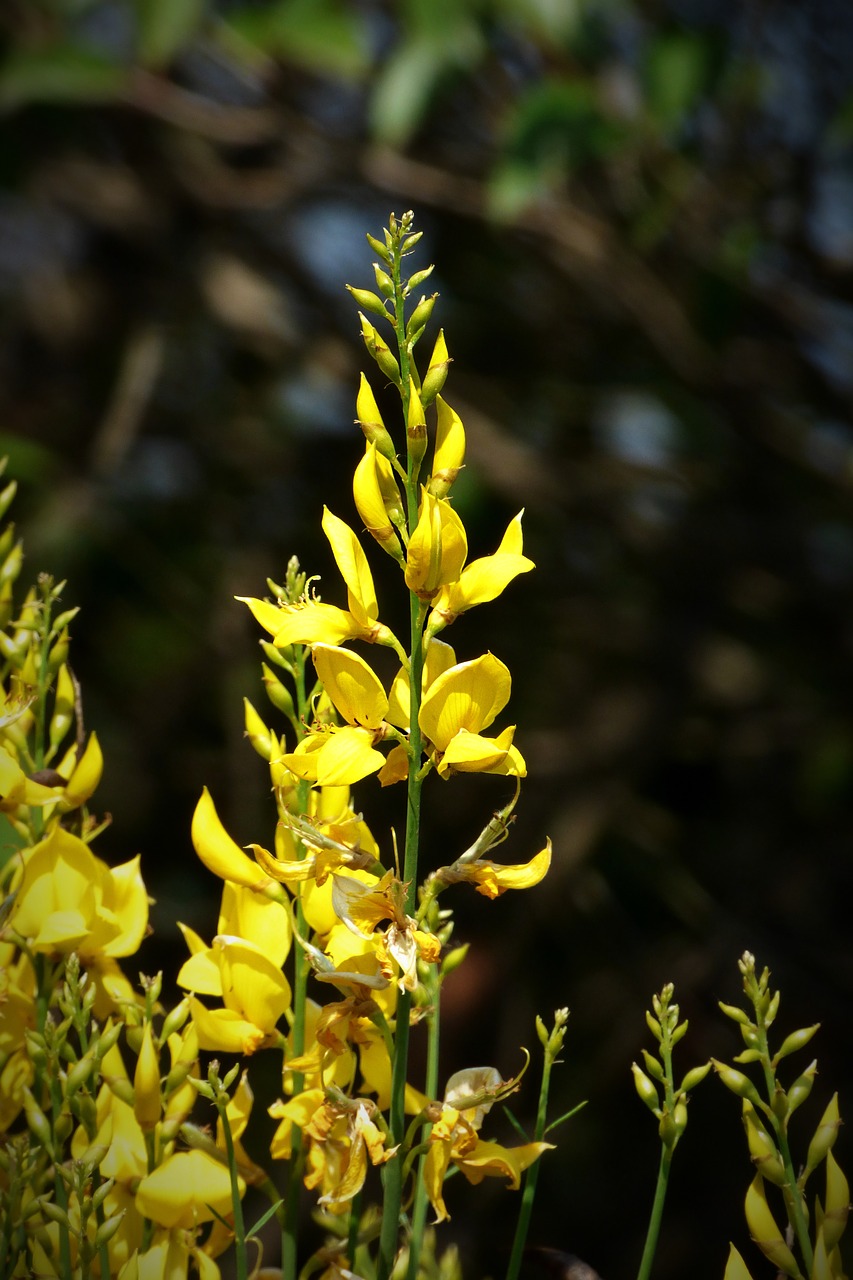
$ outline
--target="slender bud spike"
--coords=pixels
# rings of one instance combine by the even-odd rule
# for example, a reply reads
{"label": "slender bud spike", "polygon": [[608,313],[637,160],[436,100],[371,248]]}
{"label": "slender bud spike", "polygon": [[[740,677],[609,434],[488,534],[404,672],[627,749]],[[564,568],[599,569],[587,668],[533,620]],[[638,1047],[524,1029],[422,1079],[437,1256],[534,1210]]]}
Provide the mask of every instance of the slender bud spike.
{"label": "slender bud spike", "polygon": [[347,283],[346,288],[360,307],[385,319],[389,318],[385,303],[372,291],[354,287]]}
{"label": "slender bud spike", "polygon": [[636,1063],[632,1063],[632,1070],[635,1087],[640,1098],[645,1104],[656,1116],[660,1116],[660,1101],[658,1093],[652,1081]]}
{"label": "slender bud spike", "polygon": [[837,1092],[835,1093],[826,1108],[822,1118],[809,1145],[805,1169],[802,1177],[804,1182],[809,1175],[821,1162],[832,1148],[836,1140],[841,1121],[839,1113]]}
{"label": "slender bud spike", "polygon": [[750,1233],[755,1243],[775,1266],[786,1275],[798,1280],[804,1280],[792,1252],[787,1246],[768,1206],[764,1190],[763,1181],[759,1173],[750,1185],[745,1198],[745,1215]]}

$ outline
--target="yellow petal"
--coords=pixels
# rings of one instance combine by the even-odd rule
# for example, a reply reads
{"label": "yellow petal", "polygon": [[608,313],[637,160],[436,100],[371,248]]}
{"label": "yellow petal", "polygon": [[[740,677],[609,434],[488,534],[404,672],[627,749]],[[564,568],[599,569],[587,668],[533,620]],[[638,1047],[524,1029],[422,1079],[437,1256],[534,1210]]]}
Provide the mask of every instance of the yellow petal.
{"label": "yellow petal", "polygon": [[278,611],[277,629],[274,635],[274,643],[279,649],[294,644],[312,644],[318,642],[338,644],[348,639],[364,636],[364,629],[352,614],[335,606],[318,601],[309,601],[304,603],[286,606]]}
{"label": "yellow petal", "polygon": [[[230,1172],[226,1166],[200,1150],[174,1153],[141,1181],[136,1194],[136,1208],[146,1217],[168,1229],[176,1228],[191,1229],[199,1223],[213,1220],[216,1213],[229,1217],[232,1210]],[[245,1193],[246,1185],[243,1179],[238,1177],[238,1188],[241,1198]]]}
{"label": "yellow petal", "polygon": [[146,1023],[134,1075],[134,1115],[142,1130],[153,1130],[161,1117],[161,1102],[159,1056],[154,1045],[150,1023]]}
{"label": "yellow petal", "polygon": [[522,554],[521,511],[510,523],[495,554],[477,559],[466,566],[458,580],[445,586],[434,601],[429,627],[431,634],[452,622],[460,614],[476,605],[495,600],[515,577],[534,568],[534,563]]}
{"label": "yellow petal", "polygon": [[247,605],[260,625],[274,637],[281,627],[284,611],[282,607],[271,602],[250,597],[236,596],[236,600]]}
{"label": "yellow petal", "polygon": [[424,697],[419,718],[420,729],[439,751],[445,751],[450,742],[462,728],[476,735],[491,723],[507,703],[510,695],[511,679],[508,668],[490,653],[480,658],[453,666],[437,678]]}
{"label": "yellow petal", "polygon": [[276,966],[281,967],[290,951],[292,933],[290,912],[283,903],[258,894],[241,886],[226,881],[223,885],[222,901],[216,933],[239,936],[260,949]]}
{"label": "yellow petal", "polygon": [[406,585],[424,599],[432,599],[444,584],[454,581],[460,576],[467,554],[467,537],[461,520],[447,500],[438,498],[423,490],[418,523],[410,539],[407,551],[405,579]]}
{"label": "yellow petal", "polygon": [[380,474],[385,482],[386,492],[389,479],[393,487],[391,494],[397,491],[389,461],[378,453],[373,443],[368,443],[364,456],[358,465],[353,478],[353,494],[356,507],[366,529],[382,548],[399,561],[403,559],[403,552],[396,530],[389,517]]}
{"label": "yellow petal", "polygon": [[104,954],[114,957],[125,957],[134,954],[138,949],[146,933],[148,921],[148,895],[140,872],[141,856],[137,856],[131,860],[114,868],[106,869],[105,897],[121,928],[121,932],[104,947]]}
{"label": "yellow petal", "polygon": [[541,850],[526,864],[501,865],[482,858],[470,864],[454,868],[454,872],[475,884],[479,893],[492,899],[509,890],[530,888],[540,883],[550,868],[552,852],[551,840],[548,840],[545,847]]}
{"label": "yellow petal", "polygon": [[463,424],[458,414],[438,394],[435,400],[437,411],[436,439],[432,471],[429,486],[431,492],[440,497],[444,497],[457,477],[464,462],[466,444]]}
{"label": "yellow petal", "polygon": [[494,1142],[478,1141],[472,1151],[454,1159],[469,1182],[477,1185],[487,1176],[506,1176],[510,1186],[514,1191],[520,1187],[520,1175],[548,1149],[554,1149],[552,1144],[537,1142],[530,1143],[514,1148],[505,1148]]}
{"label": "yellow petal", "polygon": [[266,1034],[271,1034],[291,1003],[290,985],[281,970],[262,950],[243,940],[225,935],[218,935],[214,940],[222,976],[222,993],[225,1006],[239,1013]]}
{"label": "yellow petal", "polygon": [[226,832],[218,816],[210,792],[205,788],[193,814],[191,836],[196,853],[207,868],[222,879],[251,888],[261,888],[268,883],[268,878],[260,867],[245,854]]}
{"label": "yellow petal", "polygon": [[176,981],[180,987],[197,994],[222,998],[222,977],[218,960],[212,948],[205,948],[204,950],[194,953],[182,966],[178,973]]}
{"label": "yellow petal", "polygon": [[385,787],[407,779],[409,771],[409,758],[407,748],[402,744],[396,744],[387,755],[385,763],[377,776],[381,786]]}
{"label": "yellow petal", "polygon": [[349,724],[376,730],[383,721],[388,708],[388,700],[382,684],[370,666],[358,655],[347,649],[320,644],[313,647],[312,658],[318,675],[330,699],[340,714]]}
{"label": "yellow petal", "polygon": [[71,809],[78,808],[90,798],[100,781],[103,770],[103,758],[97,735],[93,732],[90,736],[84,752],[75,765],[65,788],[62,809]]}
{"label": "yellow petal", "polygon": [[384,755],[372,747],[373,735],[369,730],[344,725],[328,733],[312,735],[302,740],[295,752],[282,757],[283,762],[298,776],[321,785],[351,785],[383,767],[385,762]]}
{"label": "yellow petal", "polygon": [[322,527],[329,541],[339,570],[347,586],[349,610],[360,625],[366,626],[378,618],[378,608],[372,576],[365,554],[356,536],[347,524],[324,507]]}
{"label": "yellow petal", "polygon": [[251,1055],[261,1046],[265,1038],[262,1031],[235,1011],[224,1008],[209,1010],[192,996],[190,1000],[192,1018],[198,1035],[199,1048],[206,1051]]}

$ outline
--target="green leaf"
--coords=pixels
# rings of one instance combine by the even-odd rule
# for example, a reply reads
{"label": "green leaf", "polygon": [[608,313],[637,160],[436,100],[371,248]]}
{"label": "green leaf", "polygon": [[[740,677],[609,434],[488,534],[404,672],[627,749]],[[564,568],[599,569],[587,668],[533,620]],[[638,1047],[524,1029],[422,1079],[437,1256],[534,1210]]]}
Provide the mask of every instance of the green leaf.
{"label": "green leaf", "polygon": [[509,1107],[504,1104],[502,1109],[510,1122],[512,1126],[519,1135],[524,1143],[530,1142],[530,1140],[524,1129],[512,1112]]}
{"label": "green leaf", "polygon": [[267,1222],[277,1211],[284,1202],[283,1199],[279,1199],[266,1210],[250,1229],[246,1238],[248,1240],[258,1233]]}
{"label": "green leaf", "polygon": [[359,17],[334,0],[280,0],[276,3],[247,8],[229,18],[229,26],[241,40],[255,46],[265,54],[298,64],[313,72],[351,79],[361,78],[369,66],[368,43],[363,23]]}
{"label": "green leaf", "polygon": [[206,0],[137,0],[138,22],[138,48],[139,58],[143,65],[157,69],[166,68],[178,53],[192,40],[200,26],[205,12]]}
{"label": "green leaf", "polygon": [[544,1131],[544,1137],[561,1124],[575,1115],[587,1105],[587,1100],[584,1100],[569,1111],[565,1113],[547,1125]]}
{"label": "green leaf", "polygon": [[0,71],[0,110],[12,111],[35,102],[75,102],[79,103],[107,101],[116,97],[125,85],[128,75],[124,67],[91,51],[70,45],[61,45],[39,52],[13,53]]}
{"label": "green leaf", "polygon": [[710,47],[701,36],[683,33],[665,34],[655,40],[650,49],[646,67],[646,90],[648,107],[653,117],[667,129],[679,124],[683,118],[695,105],[707,86],[710,64]]}
{"label": "green leaf", "polygon": [[370,109],[370,119],[374,134],[382,142],[399,147],[408,142],[423,120],[430,102],[441,79],[449,72],[471,68],[481,56],[483,45],[481,35],[474,25],[463,19],[447,26],[441,35],[424,32],[413,36],[392,53],[377,77]]}

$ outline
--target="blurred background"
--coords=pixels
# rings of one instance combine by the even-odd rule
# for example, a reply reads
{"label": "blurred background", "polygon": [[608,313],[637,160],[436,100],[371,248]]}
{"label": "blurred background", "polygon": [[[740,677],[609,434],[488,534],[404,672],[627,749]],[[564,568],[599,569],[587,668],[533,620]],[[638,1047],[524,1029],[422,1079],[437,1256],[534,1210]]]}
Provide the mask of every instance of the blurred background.
{"label": "blurred background", "polygon": [[[609,1280],[635,1275],[658,1159],[656,1124],[634,1094],[629,1065],[650,1042],[643,1015],[653,993],[672,980],[692,1030],[678,1053],[682,1068],[741,1049],[715,1001],[738,999],[737,957],[749,947],[782,988],[781,1034],[819,1019],[820,1078],[797,1132],[806,1143],[833,1088],[849,1087],[853,959],[850,946],[853,598],[853,8],[842,0],[117,0],[5,0],[0,13],[0,447],[21,487],[15,507],[31,570],[69,578],[64,603],[82,605],[71,654],[108,762],[98,801],[114,817],[98,851],[118,862],[141,850],[156,928],[138,963],[173,974],[184,955],[175,920],[212,935],[219,889],[191,851],[189,819],[203,783],[238,841],[273,839],[267,771],[243,737],[243,694],[270,719],[260,682],[257,628],[233,594],[262,594],[295,552],[331,602],[343,595],[319,522],[323,502],[355,524],[349,481],[363,445],[353,421],[359,371],[371,373],[345,283],[373,286],[367,233],[409,207],[425,233],[414,266],[436,262],[437,310],[454,362],[445,392],[468,430],[469,463],[454,492],[474,556],[493,551],[509,517],[525,506],[525,546],[538,568],[447,634],[462,660],[492,648],[513,670],[512,719],[530,771],[505,857],[523,862],[551,835],[556,862],[544,887],[494,902],[457,892],[457,938],[475,945],[447,991],[444,1072],[488,1062],[513,1075],[537,1014],[571,1006],[564,1065],[554,1079],[554,1115],[588,1099],[543,1168],[532,1241],[580,1255]],[[721,1277],[731,1238],[763,1276],[742,1220],[742,1198],[751,1175],[736,1100],[711,1079],[697,1090],[678,1157],[658,1276]],[[503,1272],[514,1204],[497,1183],[471,1189],[456,1179],[447,1197],[469,1277]],[[427,863],[464,848],[510,792],[500,778],[457,778],[427,791]],[[400,795],[367,781],[355,799],[388,852]],[[398,583],[378,549],[371,557],[385,601]],[[513,1110],[530,1124],[536,1090],[531,1082]]]}

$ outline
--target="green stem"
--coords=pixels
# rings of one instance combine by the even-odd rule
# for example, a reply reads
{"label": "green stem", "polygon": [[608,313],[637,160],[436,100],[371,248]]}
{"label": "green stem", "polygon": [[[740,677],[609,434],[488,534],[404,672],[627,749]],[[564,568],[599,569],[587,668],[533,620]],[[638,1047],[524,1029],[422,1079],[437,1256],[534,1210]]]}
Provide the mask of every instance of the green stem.
{"label": "green stem", "polygon": [[[808,1229],[808,1221],[801,1188],[799,1187],[784,1123],[774,1113],[771,1105],[770,1113],[785,1171],[787,1195],[784,1197],[789,1220],[794,1230],[805,1267],[806,1275],[812,1275],[814,1256]],[[756,1001],[755,1006],[762,1066],[768,1099],[771,1103],[776,1091],[777,1083],[772,1065],[763,1008]]]}
{"label": "green stem", "polygon": [[[282,1276],[296,1277],[298,1264],[298,1244],[301,1189],[303,1169],[306,1152],[301,1129],[294,1126],[291,1139],[291,1154],[282,1222]],[[305,1048],[305,1014],[307,994],[308,966],[302,946],[294,946],[293,1009],[292,1044],[294,1057],[302,1056]],[[308,703],[305,675],[305,650],[299,649],[296,656],[295,684],[297,699],[297,740],[305,735],[304,722]],[[301,937],[307,934],[300,885],[296,894],[296,924]],[[308,807],[309,784],[301,782],[297,791],[298,812],[304,816]],[[303,1073],[293,1072],[292,1084],[294,1096],[302,1091],[304,1080]],[[297,842],[297,856],[303,860],[306,852],[303,843]]]}
{"label": "green stem", "polygon": [[[536,1160],[525,1173],[524,1184],[512,1249],[505,1280],[517,1280],[520,1269],[529,1229],[538,1181],[540,1161]],[[545,1051],[534,1135],[534,1142],[542,1142],[545,1134],[551,1070],[554,1062],[554,1055],[546,1045]]]}
{"label": "green stem", "polygon": [[[383,1211],[375,1280],[388,1280],[397,1251],[403,1188],[403,1165],[406,1153],[402,1148],[405,1131],[405,1088],[407,1076],[411,1004],[411,992],[402,992],[398,997],[397,1005],[389,1123],[392,1144],[400,1144],[401,1150],[385,1165],[383,1187]],[[423,743],[419,724],[424,656],[423,631],[425,608],[414,592],[410,592],[410,648],[409,681],[410,685],[409,764],[403,879],[406,887],[405,911],[412,916],[416,908],[422,778],[420,770]],[[406,347],[403,287],[401,283],[399,245],[397,241],[393,262],[396,326],[401,374],[404,425],[407,419],[409,396],[409,359]],[[407,511],[410,536],[418,523],[417,467],[408,451],[407,458]]]}
{"label": "green stem", "polygon": [[[428,1207],[428,1200],[425,1177],[425,1164],[428,1153],[428,1139],[432,1126],[425,1123],[420,1140],[427,1144],[427,1148],[420,1157],[415,1189],[407,1280],[415,1280],[421,1254]],[[436,1098],[438,1087],[439,1048],[439,1017],[440,983],[437,963],[430,966],[429,985],[431,1011],[428,1016],[428,1035],[425,1091],[427,1098]]]}
{"label": "green stem", "polygon": [[227,1113],[227,1096],[222,1100],[217,1099],[217,1109],[222,1126],[231,1186],[232,1208],[234,1219],[235,1251],[235,1264],[237,1280],[248,1280],[248,1268],[245,1226],[239,1188],[236,1157],[230,1123]]}
{"label": "green stem", "polygon": [[663,1145],[655,1192],[644,1249],[636,1280],[649,1280],[657,1247],[666,1195],[672,1158],[672,1150]]}

